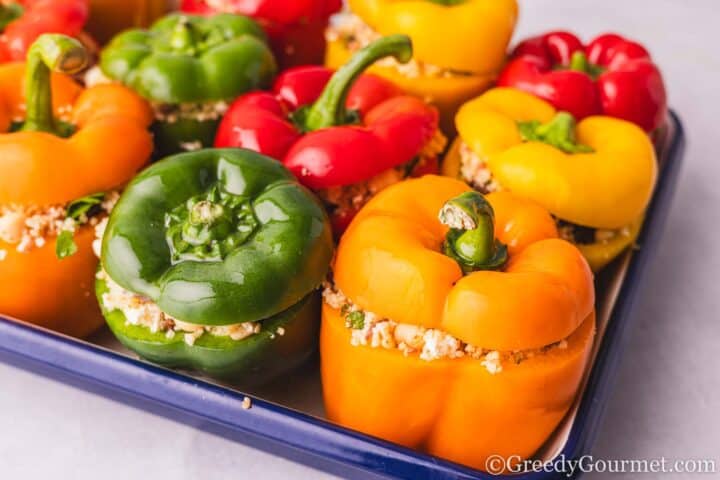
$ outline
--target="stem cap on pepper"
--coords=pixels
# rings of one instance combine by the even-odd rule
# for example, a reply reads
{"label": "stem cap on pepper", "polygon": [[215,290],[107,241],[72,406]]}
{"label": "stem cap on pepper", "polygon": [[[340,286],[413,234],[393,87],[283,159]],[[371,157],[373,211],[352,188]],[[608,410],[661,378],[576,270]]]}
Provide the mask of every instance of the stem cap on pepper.
{"label": "stem cap on pepper", "polygon": [[227,100],[232,99],[249,90],[268,86],[277,69],[273,56],[265,41],[265,35],[260,26],[248,17],[226,14],[204,17],[175,13],[158,20],[149,30],[130,30],[116,36],[102,52],[100,66],[106,75],[129,86],[149,100],[171,104]]}

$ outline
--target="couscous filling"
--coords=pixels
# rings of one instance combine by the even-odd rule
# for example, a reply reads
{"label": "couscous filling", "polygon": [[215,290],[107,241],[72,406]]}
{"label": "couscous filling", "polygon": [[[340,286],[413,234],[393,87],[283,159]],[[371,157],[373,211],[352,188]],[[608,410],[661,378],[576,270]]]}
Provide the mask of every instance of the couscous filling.
{"label": "couscous filling", "polygon": [[340,310],[345,319],[345,326],[351,330],[351,345],[356,346],[367,346],[401,351],[404,356],[417,355],[421,359],[427,361],[468,357],[480,361],[490,374],[501,373],[504,365],[521,363],[537,355],[541,355],[553,349],[566,349],[569,343],[564,339],[542,348],[512,351],[502,351],[480,348],[464,342],[443,331],[394,321],[360,309],[332,284],[325,282],[322,299],[332,308]]}
{"label": "couscous filling", "polygon": [[[97,278],[105,282],[108,290],[102,295],[103,307],[109,311],[119,310],[124,314],[126,324],[146,327],[153,333],[164,333],[167,338],[173,338],[177,335],[183,335],[183,340],[189,345],[194,345],[197,339],[205,335],[228,337],[236,341],[242,340],[261,331],[261,322],[249,322],[220,326],[210,326],[198,325],[180,321],[162,312],[156,304],[146,297],[136,294],[125,289],[113,281],[102,269],[97,274]],[[285,331],[281,328],[275,332],[279,335],[283,335]]]}
{"label": "couscous filling", "polygon": [[[485,160],[475,153],[464,141],[459,147],[460,159],[460,174],[462,179],[478,191],[484,194],[502,190],[502,186],[493,176]],[[597,243],[604,244],[621,237],[629,237],[631,234],[629,226],[618,229],[597,229],[576,224],[556,218],[558,230],[560,237],[575,244],[584,245]]]}
{"label": "couscous filling", "polygon": [[[345,12],[336,15],[326,31],[326,38],[327,42],[340,41],[351,53],[363,48],[382,36],[355,14]],[[414,78],[422,76],[431,77],[446,77],[471,75],[471,73],[454,70],[423,62],[413,58],[408,63],[402,64],[398,62],[393,58],[389,57],[376,63],[380,66],[395,68],[401,74],[409,78]]]}
{"label": "couscous filling", "polygon": [[332,215],[343,217],[347,214],[358,211],[364,205],[375,195],[384,189],[412,175],[413,171],[421,170],[429,162],[433,161],[444,151],[447,144],[447,138],[438,129],[419,154],[417,160],[381,173],[365,181],[350,185],[320,190],[315,192],[325,204]]}
{"label": "couscous filling", "polygon": [[[14,204],[0,205],[0,241],[13,246],[18,252],[26,253],[34,249],[43,247],[49,239],[55,238],[66,232],[73,235],[77,229],[85,225],[97,226],[110,212],[119,198],[119,194],[116,190],[107,193],[90,196],[70,203],[66,205],[30,206]],[[0,258],[4,258],[7,252],[0,252]]]}
{"label": "couscous filling", "polygon": [[[96,277],[106,283],[107,291],[102,296],[102,304],[107,311],[119,310],[123,313],[126,324],[140,326],[147,328],[153,333],[164,333],[167,338],[174,338],[176,334],[183,335],[183,340],[189,345],[194,345],[196,340],[206,334],[217,336],[226,336],[236,341],[244,339],[260,332],[262,323],[256,322],[246,322],[221,326],[205,326],[183,322],[164,313],[153,301],[148,298],[125,289],[112,280],[104,270],[99,270]],[[107,217],[96,225],[95,230],[96,239],[93,245],[95,253],[100,259],[101,255],[101,243],[107,223]],[[281,336],[285,333],[283,328],[279,328],[275,333]]]}

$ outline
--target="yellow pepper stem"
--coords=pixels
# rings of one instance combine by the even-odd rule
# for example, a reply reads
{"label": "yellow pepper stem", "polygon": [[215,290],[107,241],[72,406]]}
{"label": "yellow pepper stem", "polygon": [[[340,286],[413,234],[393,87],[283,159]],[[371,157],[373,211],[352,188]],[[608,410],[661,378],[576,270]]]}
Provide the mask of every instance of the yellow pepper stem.
{"label": "yellow pepper stem", "polygon": [[446,202],[439,213],[439,220],[450,228],[443,246],[444,253],[458,262],[465,273],[480,270],[494,270],[502,268],[508,258],[507,247],[494,238],[494,211],[483,195],[473,191],[464,193]]}

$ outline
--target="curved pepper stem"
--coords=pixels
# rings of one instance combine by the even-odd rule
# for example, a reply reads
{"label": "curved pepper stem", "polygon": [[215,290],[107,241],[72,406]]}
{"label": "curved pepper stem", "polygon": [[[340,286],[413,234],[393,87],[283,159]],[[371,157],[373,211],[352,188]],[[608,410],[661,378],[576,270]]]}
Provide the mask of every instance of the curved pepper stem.
{"label": "curved pepper stem", "polygon": [[444,253],[458,262],[465,273],[480,270],[494,270],[502,268],[508,258],[507,247],[494,238],[494,212],[491,205],[480,193],[472,191],[462,194],[446,202],[439,213],[439,220],[450,228],[443,245]]}
{"label": "curved pepper stem", "polygon": [[25,122],[21,129],[23,131],[41,131],[60,135],[58,128],[53,115],[51,81],[51,71],[69,74],[74,74],[84,68],[88,61],[88,53],[84,46],[77,40],[67,36],[58,34],[43,34],[33,43],[28,52],[27,57],[25,79],[25,89],[27,113]]}
{"label": "curved pepper stem", "polygon": [[413,55],[411,39],[406,35],[391,35],[376,40],[352,56],[348,62],[335,72],[318,99],[308,110],[303,123],[306,131],[312,131],[345,123],[348,116],[345,105],[349,91],[355,81],[367,68],[380,59],[391,56],[402,63],[407,63]]}
{"label": "curved pepper stem", "polygon": [[517,124],[523,141],[535,141],[548,144],[563,151],[563,152],[572,154],[579,153],[590,153],[594,151],[590,146],[578,143],[575,138],[575,132],[576,122],[574,117],[569,112],[558,112],[552,120],[548,123],[542,125],[539,121],[521,122]]}

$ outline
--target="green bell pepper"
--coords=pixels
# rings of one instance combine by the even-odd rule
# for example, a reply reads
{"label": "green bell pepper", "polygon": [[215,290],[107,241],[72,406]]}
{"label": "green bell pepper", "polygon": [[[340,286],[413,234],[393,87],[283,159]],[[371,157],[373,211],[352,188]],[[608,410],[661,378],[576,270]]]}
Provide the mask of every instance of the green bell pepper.
{"label": "green bell pepper", "polygon": [[[167,110],[167,106],[213,104],[230,101],[247,91],[269,86],[278,68],[261,27],[250,18],[238,15],[222,14],[206,17],[175,13],[161,18],[149,30],[133,29],[117,35],[101,53],[100,66],[105,75],[128,86],[162,109]],[[195,117],[187,116],[187,109],[179,110],[156,124],[155,132],[161,153],[180,151],[183,144],[200,142],[204,146],[211,146],[221,112],[212,113],[205,110]]]}
{"label": "green bell pepper", "polygon": [[[102,242],[102,266],[108,277],[124,289],[152,300],[163,313],[182,322],[205,326],[222,326],[248,322],[260,322],[260,332],[238,341],[205,333],[191,345],[184,343],[181,335],[168,338],[163,332],[153,332],[146,326],[128,324],[120,310],[108,311],[102,297],[108,287],[100,275],[95,289],[109,325],[121,342],[144,358],[172,367],[192,367],[216,376],[241,376],[276,370],[277,366],[290,367],[298,357],[307,356],[314,348],[318,320],[316,290],[325,277],[332,256],[333,246],[328,219],[319,202],[278,162],[257,153],[240,149],[217,149],[185,153],[166,158],[148,168],[129,184],[110,216]],[[280,326],[286,331],[284,335],[274,335]]]}

